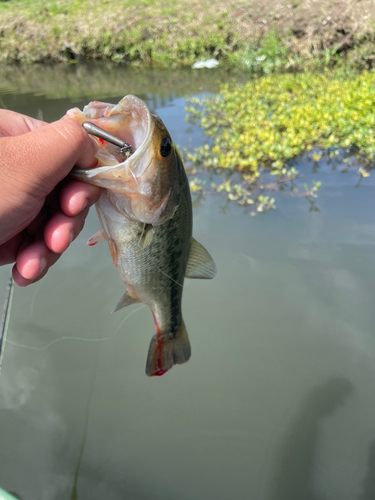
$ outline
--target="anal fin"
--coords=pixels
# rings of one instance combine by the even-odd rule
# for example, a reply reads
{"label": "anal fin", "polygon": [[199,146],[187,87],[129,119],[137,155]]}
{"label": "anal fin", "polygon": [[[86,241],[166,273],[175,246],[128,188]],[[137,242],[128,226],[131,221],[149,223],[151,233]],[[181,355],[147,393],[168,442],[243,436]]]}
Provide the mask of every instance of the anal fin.
{"label": "anal fin", "polygon": [[112,312],[113,313],[123,308],[131,305],[135,303],[139,303],[139,300],[130,294],[127,290],[121,298],[120,300]]}
{"label": "anal fin", "polygon": [[217,271],[216,266],[212,258],[205,248],[193,238],[192,239],[190,251],[189,258],[185,275],[186,278],[199,279],[211,279],[215,276]]}

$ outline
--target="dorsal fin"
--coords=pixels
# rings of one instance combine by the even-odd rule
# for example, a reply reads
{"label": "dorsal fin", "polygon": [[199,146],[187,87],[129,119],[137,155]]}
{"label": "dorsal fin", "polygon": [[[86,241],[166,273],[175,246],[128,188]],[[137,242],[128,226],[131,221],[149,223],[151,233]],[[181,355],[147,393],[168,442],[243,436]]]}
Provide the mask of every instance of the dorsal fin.
{"label": "dorsal fin", "polygon": [[192,241],[190,251],[189,258],[185,275],[186,278],[199,279],[212,279],[216,274],[216,266],[212,258],[205,248],[192,237]]}

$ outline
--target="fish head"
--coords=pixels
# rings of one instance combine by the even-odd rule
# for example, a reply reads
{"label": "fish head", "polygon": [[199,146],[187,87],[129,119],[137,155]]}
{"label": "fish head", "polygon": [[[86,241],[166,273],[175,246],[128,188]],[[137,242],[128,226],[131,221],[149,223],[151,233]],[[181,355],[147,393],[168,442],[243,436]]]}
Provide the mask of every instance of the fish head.
{"label": "fish head", "polygon": [[133,95],[127,95],[116,105],[94,101],[84,107],[83,112],[77,108],[68,111],[66,116],[82,123],[88,121],[111,133],[129,144],[134,151],[130,156],[118,147],[99,139],[95,139],[98,143],[98,167],[86,170],[73,169],[72,176],[85,182],[96,185],[107,190],[108,197],[117,210],[131,220],[154,225],[159,225],[172,217],[177,207],[181,181],[185,177],[182,161],[167,129],[161,119],[155,114],[151,113],[145,102]]}

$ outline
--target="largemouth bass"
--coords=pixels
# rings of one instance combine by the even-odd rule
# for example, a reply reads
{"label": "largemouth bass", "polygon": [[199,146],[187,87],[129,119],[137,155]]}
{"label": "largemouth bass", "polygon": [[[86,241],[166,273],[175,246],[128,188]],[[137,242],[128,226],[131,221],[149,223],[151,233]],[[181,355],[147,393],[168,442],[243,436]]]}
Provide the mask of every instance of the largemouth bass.
{"label": "largemouth bass", "polygon": [[146,303],[150,308],[155,322],[155,333],[151,340],[146,365],[147,376],[161,376],[175,364],[185,363],[190,357],[191,349],[181,310],[184,277],[209,279],[215,276],[216,268],[211,256],[192,236],[192,202],[187,176],[180,156],[165,126],[159,117],[151,112],[142,100],[129,94],[116,105],[92,101],[81,111],[77,108],[68,111],[66,116],[82,123],[88,121],[115,135],[130,145],[134,152],[129,156],[121,152],[120,148],[99,140],[98,167],[87,170],[74,169],[72,175],[77,179],[104,188],[96,206],[101,228],[87,243],[92,246],[102,239],[107,240],[113,261],[128,288],[113,311],[138,302]]}

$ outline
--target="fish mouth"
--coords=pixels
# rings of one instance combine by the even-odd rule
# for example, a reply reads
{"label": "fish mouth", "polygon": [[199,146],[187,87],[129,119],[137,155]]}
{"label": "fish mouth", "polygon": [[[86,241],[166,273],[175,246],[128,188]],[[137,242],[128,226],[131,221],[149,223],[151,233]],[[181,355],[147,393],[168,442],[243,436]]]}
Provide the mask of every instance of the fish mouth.
{"label": "fish mouth", "polygon": [[[85,106],[82,111],[77,108],[73,108],[66,113],[66,117],[73,119],[79,123],[90,122],[109,132],[130,145],[134,151],[130,156],[122,152],[121,148],[100,139],[95,139],[99,148],[96,155],[99,167],[85,170],[76,168],[72,170],[71,174],[74,178],[112,190],[126,194],[137,191],[138,179],[143,176],[150,164],[147,152],[150,148],[155,125],[150,111],[145,103],[135,95],[127,95],[116,105],[94,101]],[[131,187],[132,181],[137,185]]]}

